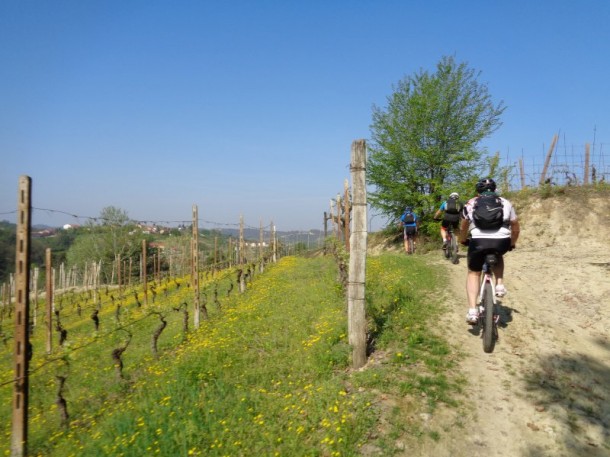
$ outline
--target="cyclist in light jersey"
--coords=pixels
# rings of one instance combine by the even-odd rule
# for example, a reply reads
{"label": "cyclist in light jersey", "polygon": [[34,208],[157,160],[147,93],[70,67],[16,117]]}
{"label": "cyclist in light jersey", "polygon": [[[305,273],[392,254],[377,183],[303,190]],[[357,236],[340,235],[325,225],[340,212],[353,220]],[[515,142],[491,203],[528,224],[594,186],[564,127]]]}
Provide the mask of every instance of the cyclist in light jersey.
{"label": "cyclist in light jersey", "polygon": [[[460,233],[460,242],[468,247],[467,264],[468,262],[467,292],[469,309],[466,319],[468,323],[473,325],[477,323],[478,311],[476,304],[482,267],[486,254],[490,252],[498,252],[498,262],[494,270],[496,281],[496,296],[503,297],[507,292],[504,283],[504,267],[503,254],[514,248],[519,237],[520,227],[515,210],[511,202],[495,193],[496,185],[493,179],[487,178],[479,181],[476,185],[477,196],[468,201],[464,207]],[[502,203],[502,224],[498,229],[489,230],[478,228],[474,221],[474,211],[477,200],[484,196],[496,196]]]}

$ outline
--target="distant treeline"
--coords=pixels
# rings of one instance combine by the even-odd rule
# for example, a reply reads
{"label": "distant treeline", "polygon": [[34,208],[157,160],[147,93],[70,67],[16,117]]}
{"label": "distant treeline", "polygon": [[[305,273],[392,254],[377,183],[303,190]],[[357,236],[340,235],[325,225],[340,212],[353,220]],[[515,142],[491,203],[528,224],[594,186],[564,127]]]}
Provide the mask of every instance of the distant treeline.
{"label": "distant treeline", "polygon": [[[77,236],[78,232],[73,230],[68,230],[58,229],[54,236],[41,238],[36,237],[32,237],[31,242],[31,262],[33,266],[43,266],[45,262],[45,251],[48,247],[52,249],[55,263],[59,264],[65,262],[67,252]],[[0,283],[8,280],[10,273],[15,272],[15,253],[16,231],[16,225],[7,221],[0,221]]]}

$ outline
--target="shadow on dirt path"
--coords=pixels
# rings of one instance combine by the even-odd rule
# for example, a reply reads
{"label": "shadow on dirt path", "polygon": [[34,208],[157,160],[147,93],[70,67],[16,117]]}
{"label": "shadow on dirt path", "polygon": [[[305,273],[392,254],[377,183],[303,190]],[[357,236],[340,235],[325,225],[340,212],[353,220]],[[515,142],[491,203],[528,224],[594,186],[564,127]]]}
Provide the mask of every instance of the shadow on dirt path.
{"label": "shadow on dirt path", "polygon": [[[535,457],[610,456],[610,344],[607,339],[610,328],[610,285],[605,271],[593,264],[603,262],[603,252],[574,247],[563,252],[552,249],[524,249],[508,253],[506,283],[510,293],[500,301],[499,339],[492,354],[484,354],[479,329],[465,324],[466,305],[465,282],[467,270],[464,259],[457,265],[431,257],[434,262],[443,262],[452,291],[447,298],[447,313],[440,323],[448,340],[464,356],[459,369],[468,380],[459,412],[444,411],[431,421],[431,426],[445,430],[438,442],[426,442],[409,455],[460,457]],[[556,266],[569,263],[570,269],[561,269]]]}
{"label": "shadow on dirt path", "polygon": [[[539,365],[525,376],[525,389],[536,405],[536,410],[549,416],[551,420],[542,418],[537,422],[527,424],[532,430],[545,432],[563,443],[566,455],[585,456],[610,456],[610,399],[608,394],[610,383],[610,368],[599,360],[583,354],[552,354],[539,359]],[[546,450],[536,444],[527,449],[526,455],[530,457],[538,457],[549,455]],[[594,341],[610,355],[610,347],[608,341],[599,338]]]}

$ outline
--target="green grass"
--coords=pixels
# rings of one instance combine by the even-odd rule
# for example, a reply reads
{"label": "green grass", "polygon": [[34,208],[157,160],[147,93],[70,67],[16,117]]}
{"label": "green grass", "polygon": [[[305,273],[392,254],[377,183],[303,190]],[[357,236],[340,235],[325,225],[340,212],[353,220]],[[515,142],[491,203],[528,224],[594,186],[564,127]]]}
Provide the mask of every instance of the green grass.
{"label": "green grass", "polygon": [[[366,443],[392,453],[391,437],[404,433],[422,433],[417,424],[404,424],[405,411],[399,408],[391,415],[392,430],[387,434],[374,432],[383,413],[378,404],[379,395],[394,395],[411,399],[408,406],[433,411],[442,403],[454,406],[453,396],[461,387],[448,373],[454,366],[454,355],[434,330],[435,318],[441,313],[436,292],[440,277],[416,256],[385,255],[367,260],[367,312],[375,357],[386,353],[383,363],[371,363],[364,371],[350,371],[351,349],[347,343],[346,300],[336,282],[336,266],[331,256],[309,259],[286,257],[256,277],[245,293],[226,296],[228,275],[221,284],[223,307],[217,310],[208,296],[210,317],[195,331],[191,328],[186,339],[182,329],[182,314],[172,309],[191,298],[192,291],[185,286],[158,295],[153,309],[169,322],[160,339],[158,358],[151,354],[151,335],[160,323],[159,315],[147,313],[125,299],[125,314],[120,323],[114,322],[114,308],[104,305],[101,331],[94,333],[88,310],[79,317],[72,305],[66,307],[62,323],[69,331],[69,347],[58,348],[49,356],[43,356],[43,334],[35,333],[31,383],[29,455],[52,456],[137,456],[148,455],[175,456],[203,455],[210,456],[355,456]],[[62,425],[56,403],[58,375],[67,377],[63,393],[70,415],[69,424]],[[123,345],[131,338],[123,357],[123,377],[119,379],[111,357],[112,350]],[[3,417],[10,417],[11,385],[1,387]],[[4,425],[0,439],[0,451],[9,456],[10,424]],[[10,356],[3,354],[1,361],[5,373],[10,372]],[[429,439],[443,439],[437,430],[425,431]]]}

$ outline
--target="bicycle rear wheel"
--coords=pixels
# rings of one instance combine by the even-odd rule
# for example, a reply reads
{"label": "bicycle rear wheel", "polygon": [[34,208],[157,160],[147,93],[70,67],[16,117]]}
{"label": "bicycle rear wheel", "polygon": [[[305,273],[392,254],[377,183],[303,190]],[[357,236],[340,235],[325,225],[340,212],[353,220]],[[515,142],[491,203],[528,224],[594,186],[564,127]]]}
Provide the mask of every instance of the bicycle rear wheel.
{"label": "bicycle rear wheel", "polygon": [[458,254],[458,249],[457,240],[455,236],[452,236],[451,241],[451,255],[452,263],[456,265],[459,261]]}
{"label": "bicycle rear wheel", "polygon": [[489,353],[493,352],[495,344],[495,339],[494,318],[493,314],[494,310],[492,285],[488,282],[485,282],[482,300],[482,304],[484,308],[483,327],[482,335],[484,352]]}

